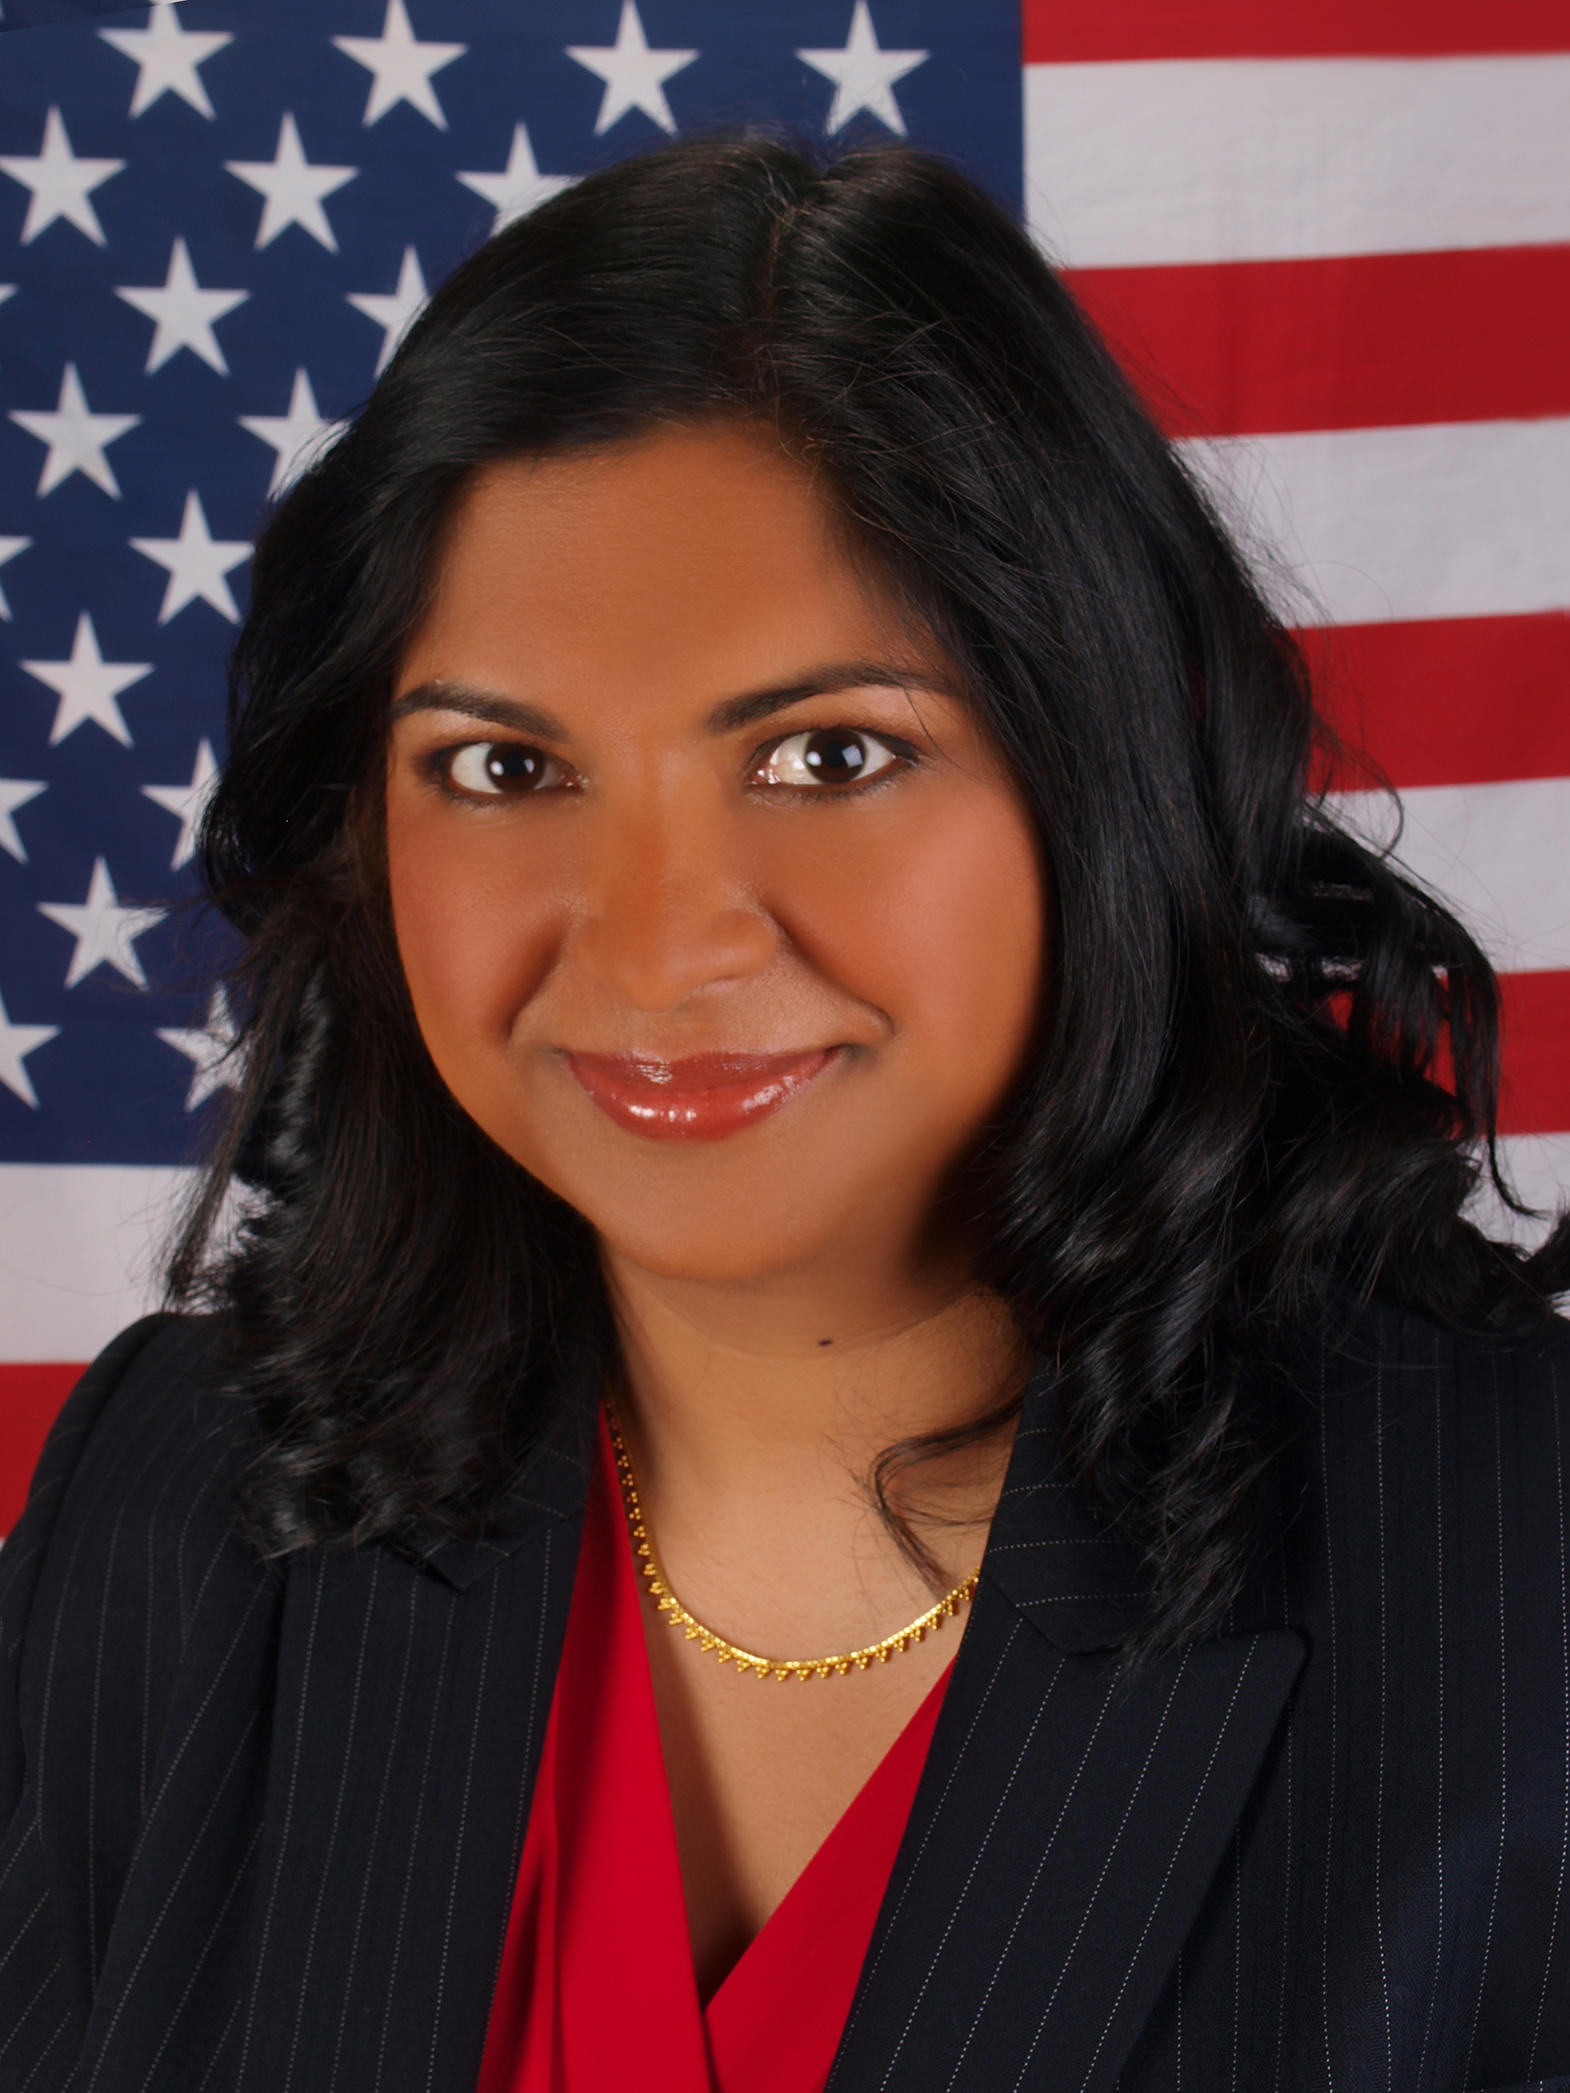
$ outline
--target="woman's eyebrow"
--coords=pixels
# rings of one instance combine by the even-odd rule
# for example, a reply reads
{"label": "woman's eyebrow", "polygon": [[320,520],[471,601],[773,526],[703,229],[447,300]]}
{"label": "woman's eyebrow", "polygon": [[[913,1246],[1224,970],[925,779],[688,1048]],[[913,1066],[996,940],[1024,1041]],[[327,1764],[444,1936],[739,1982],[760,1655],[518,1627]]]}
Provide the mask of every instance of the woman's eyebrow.
{"label": "woman's eyebrow", "polygon": [[[848,661],[814,667],[790,682],[733,697],[716,704],[705,717],[705,730],[714,736],[731,733],[808,699],[856,688],[883,688],[953,694],[953,679],[913,664]],[[456,712],[489,724],[559,742],[571,740],[571,730],[551,713],[529,702],[459,681],[437,680],[417,686],[393,701],[390,717],[395,722],[422,709]]]}

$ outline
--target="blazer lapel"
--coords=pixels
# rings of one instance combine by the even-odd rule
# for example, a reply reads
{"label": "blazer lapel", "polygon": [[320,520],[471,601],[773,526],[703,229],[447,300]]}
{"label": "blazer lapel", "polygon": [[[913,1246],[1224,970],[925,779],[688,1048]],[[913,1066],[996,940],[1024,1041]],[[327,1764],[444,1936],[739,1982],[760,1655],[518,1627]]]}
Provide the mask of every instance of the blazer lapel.
{"label": "blazer lapel", "polygon": [[498,1524],[482,1540],[448,1545],[419,1565],[381,1547],[314,1560],[292,1576],[284,1610],[257,1877],[255,1957],[223,2051],[228,2083],[248,2093],[473,2093],[572,1592],[589,1470],[594,1394],[587,1377],[564,1388],[555,1426]]}
{"label": "blazer lapel", "polygon": [[903,2093],[1002,2093],[1005,2088],[1111,2089],[1156,2001],[1252,1787],[1305,1652],[1298,1633],[1277,1628],[1193,1643],[1131,1681],[1120,1677],[1111,1647],[1143,1596],[1136,1557],[1096,1529],[1060,1459],[1048,1374],[1040,1368],[1032,1381],[974,1603],[910,1819],[827,2089],[831,2093],[888,2087]]}

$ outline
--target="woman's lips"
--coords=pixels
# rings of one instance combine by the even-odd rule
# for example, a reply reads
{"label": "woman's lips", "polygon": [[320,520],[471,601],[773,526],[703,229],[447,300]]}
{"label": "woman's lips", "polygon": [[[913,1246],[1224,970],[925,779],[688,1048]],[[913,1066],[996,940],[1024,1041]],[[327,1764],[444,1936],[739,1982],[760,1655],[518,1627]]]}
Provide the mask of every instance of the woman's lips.
{"label": "woman's lips", "polygon": [[768,1117],[810,1084],[837,1054],[837,1047],[766,1056],[708,1053],[669,1062],[633,1057],[566,1053],[568,1067],[591,1100],[617,1124],[646,1138],[663,1141],[718,1140]]}

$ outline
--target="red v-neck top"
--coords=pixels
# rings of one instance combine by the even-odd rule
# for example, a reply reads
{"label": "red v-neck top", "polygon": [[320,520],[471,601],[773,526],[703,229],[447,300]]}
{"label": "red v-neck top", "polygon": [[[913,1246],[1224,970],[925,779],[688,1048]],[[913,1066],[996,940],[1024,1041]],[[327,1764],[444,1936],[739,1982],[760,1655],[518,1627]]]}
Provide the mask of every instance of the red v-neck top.
{"label": "red v-neck top", "polygon": [[[949,1673],[940,1679],[706,2006],[700,2005],[645,1642],[638,1582],[604,1418],[579,1564],[487,2036],[477,2093],[713,2093],[819,2093],[830,2069],[922,1768]],[[758,1682],[758,1692],[833,1690],[834,1682]]]}

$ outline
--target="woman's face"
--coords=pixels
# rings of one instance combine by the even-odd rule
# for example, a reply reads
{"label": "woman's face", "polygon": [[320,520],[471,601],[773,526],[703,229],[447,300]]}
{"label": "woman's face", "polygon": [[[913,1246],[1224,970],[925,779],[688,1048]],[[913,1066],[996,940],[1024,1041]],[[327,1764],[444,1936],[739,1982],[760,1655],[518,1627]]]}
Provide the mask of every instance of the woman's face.
{"label": "woman's face", "polygon": [[432,607],[397,678],[387,795],[387,851],[397,940],[423,1039],[454,1098],[501,1148],[585,1216],[611,1254],[670,1277],[738,1281],[925,1250],[935,1195],[1013,1081],[1033,1027],[1044,964],[1044,876],[1021,797],[965,702],[952,664],[840,546],[813,480],[754,428],[722,424],[665,430],[591,454],[501,463],[476,476],[453,519]]}

